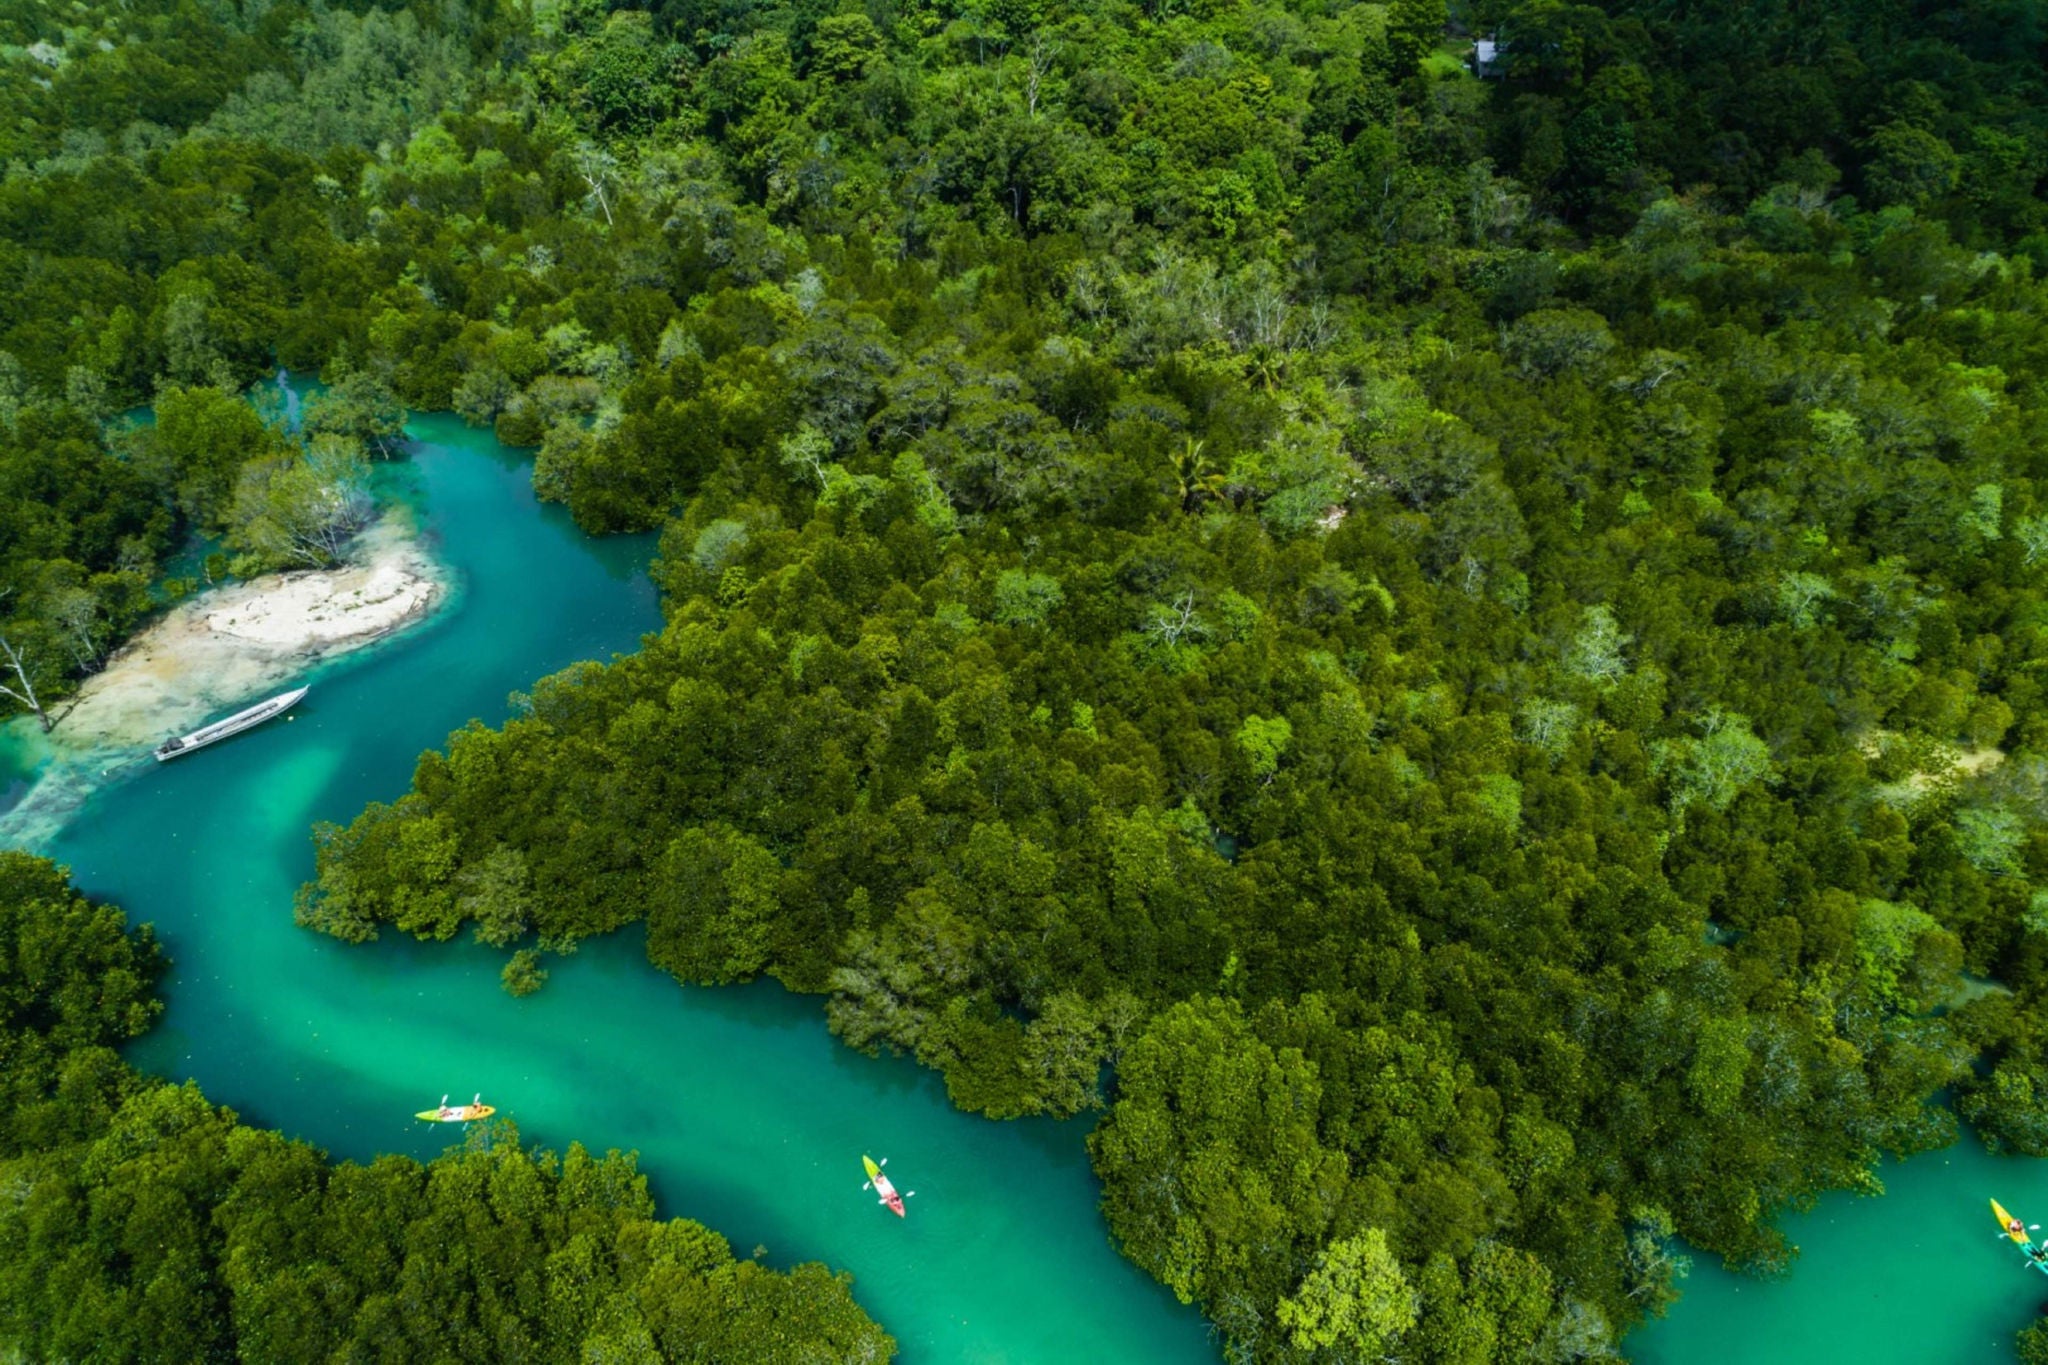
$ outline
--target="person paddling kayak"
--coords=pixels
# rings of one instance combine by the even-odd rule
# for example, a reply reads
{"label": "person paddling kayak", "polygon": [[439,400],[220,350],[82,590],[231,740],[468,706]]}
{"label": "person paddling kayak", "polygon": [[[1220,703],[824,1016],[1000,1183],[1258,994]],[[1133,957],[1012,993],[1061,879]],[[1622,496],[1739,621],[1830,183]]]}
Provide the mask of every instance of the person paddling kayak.
{"label": "person paddling kayak", "polygon": [[468,1105],[450,1105],[445,1094],[436,1108],[418,1112],[416,1118],[424,1121],[448,1123],[464,1123],[488,1118],[496,1113],[495,1107],[483,1104],[479,1092]]}
{"label": "person paddling kayak", "polygon": [[2029,1238],[2029,1231],[2038,1229],[2039,1224],[2031,1227],[2020,1218],[2010,1213],[1995,1200],[1990,1200],[1991,1208],[2000,1226],[2001,1235],[2011,1240],[2025,1253],[2025,1264],[2048,1276],[2048,1239],[2037,1243]]}
{"label": "person paddling kayak", "polygon": [[880,1168],[886,1164],[887,1157],[879,1163],[864,1155],[862,1161],[868,1180],[861,1188],[871,1189],[878,1194],[880,1203],[901,1218],[907,1216],[903,1200],[916,1192],[914,1190],[901,1195]]}

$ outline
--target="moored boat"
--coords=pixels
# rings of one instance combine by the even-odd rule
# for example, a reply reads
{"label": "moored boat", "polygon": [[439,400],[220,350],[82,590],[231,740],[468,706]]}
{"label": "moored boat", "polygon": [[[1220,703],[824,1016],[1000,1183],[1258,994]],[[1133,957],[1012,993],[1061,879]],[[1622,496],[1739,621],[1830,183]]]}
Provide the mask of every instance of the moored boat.
{"label": "moored boat", "polygon": [[273,697],[183,736],[172,738],[156,748],[154,755],[159,762],[165,762],[239,733],[287,711],[307,694],[309,687],[303,687]]}

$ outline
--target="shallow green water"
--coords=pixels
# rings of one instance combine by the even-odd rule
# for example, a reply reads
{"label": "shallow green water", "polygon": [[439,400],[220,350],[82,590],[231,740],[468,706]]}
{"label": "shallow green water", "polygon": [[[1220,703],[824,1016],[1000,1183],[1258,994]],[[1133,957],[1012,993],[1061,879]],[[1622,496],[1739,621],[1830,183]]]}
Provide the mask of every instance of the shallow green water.
{"label": "shallow green water", "polygon": [[2012,1335],[2048,1307],[2048,1278],[2028,1269],[2013,1245],[2000,1237],[1986,1201],[1995,1197],[2017,1215],[2048,1224],[2048,1161],[1993,1156],[1968,1137],[1954,1147],[1883,1168],[1883,1198],[1831,1195],[1809,1214],[1787,1218],[1782,1225],[1803,1251],[1790,1277],[1768,1283],[1730,1275],[1701,1257],[1686,1284],[1686,1296],[1666,1318],[1628,1339],[1629,1353],[1643,1365],[1787,1365],[1842,1361],[1865,1365],[1982,1365],[2013,1360]]}
{"label": "shallow green water", "polygon": [[[575,660],[631,649],[659,617],[643,567],[649,539],[591,542],[529,496],[526,462],[447,418],[419,418],[415,459],[392,475],[459,580],[453,605],[415,633],[324,670],[296,716],[174,765],[148,765],[91,801],[47,851],[73,866],[83,886],[156,923],[174,959],[165,1023],[134,1051],[137,1063],[173,1078],[196,1077],[216,1100],[348,1158],[395,1150],[430,1157],[447,1134],[407,1117],[447,1093],[485,1092],[536,1142],[638,1149],[664,1212],[696,1217],[778,1264],[817,1258],[855,1273],[857,1298],[902,1340],[905,1361],[1190,1361],[1215,1359],[1199,1318],[1114,1254],[1106,1240],[1078,1124],[984,1122],[953,1111],[935,1077],[905,1061],[862,1058],[829,1039],[817,1003],[772,986],[686,991],[646,966],[635,935],[585,945],[534,998],[514,1002],[496,985],[501,956],[467,943],[424,945],[396,938],[353,949],[294,928],[290,895],[312,866],[306,826],[402,792],[416,754],[471,717],[502,719],[507,693]],[[1990,1224],[1987,1197],[2048,1223],[2048,1163],[1995,1158],[1971,1142],[1885,1171],[1889,1195],[1877,1200],[1836,1195],[1786,1225],[1804,1252],[1790,1278],[1768,1284],[1727,1275],[1702,1258],[1671,1316],[1628,1340],[1630,1356],[1649,1365],[1850,1361],[1944,1365],[2009,1360],[2009,1335],[2048,1303],[2048,1280],[2024,1269]],[[919,1191],[901,1223],[859,1190],[861,1152],[890,1156],[901,1186]],[[15,781],[0,751],[0,806]]]}
{"label": "shallow green water", "polygon": [[[416,420],[421,445],[399,478],[459,586],[452,605],[412,634],[325,669],[294,716],[172,765],[145,764],[88,803],[46,851],[72,867],[81,886],[156,924],[174,962],[164,1023],[133,1051],[137,1064],[173,1078],[195,1077],[214,1100],[350,1159],[391,1151],[432,1156],[450,1132],[409,1119],[443,1095],[483,1092],[535,1142],[638,1149],[663,1212],[698,1218],[778,1265],[816,1258],[856,1274],[856,1297],[901,1340],[905,1361],[1212,1361],[1203,1321],[1113,1252],[1098,1212],[1080,1124],[986,1122],[952,1110],[936,1077],[906,1061],[862,1058],[829,1038],[818,1003],[773,986],[687,991],[646,965],[636,935],[584,945],[535,997],[515,1002],[497,986],[502,956],[465,942],[429,946],[397,938],[350,948],[293,927],[291,895],[311,871],[310,821],[349,818],[367,801],[399,795],[419,753],[471,718],[502,719],[508,693],[576,660],[630,650],[659,617],[643,568],[650,539],[591,542],[528,493],[526,462],[447,418]],[[899,1187],[918,1191],[903,1222],[862,1193],[861,1153],[888,1156]]]}

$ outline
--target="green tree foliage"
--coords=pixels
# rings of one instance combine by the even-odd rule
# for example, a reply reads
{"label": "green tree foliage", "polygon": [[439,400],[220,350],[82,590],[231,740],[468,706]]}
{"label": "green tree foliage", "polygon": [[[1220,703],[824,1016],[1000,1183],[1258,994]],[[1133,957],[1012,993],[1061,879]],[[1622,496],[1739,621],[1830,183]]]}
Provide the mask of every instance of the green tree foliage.
{"label": "green tree foliage", "polygon": [[279,449],[278,437],[237,394],[209,386],[186,389],[169,388],[159,394],[155,406],[156,421],[141,438],[145,460],[163,469],[162,480],[173,488],[181,511],[195,523],[215,529],[228,522],[242,465]]}
{"label": "green tree foliage", "polygon": [[[636,656],[543,679],[517,717],[422,758],[411,793],[322,830],[303,920],[344,937],[471,932],[512,954],[645,920],[660,963],[692,981],[771,976],[815,993],[848,1043],[915,1054],[969,1107],[998,1116],[1109,1106],[1093,1145],[1111,1226],[1132,1258],[1204,1308],[1243,1358],[1391,1347],[1438,1360],[1599,1358],[1675,1291],[1671,1236],[1762,1271],[1788,1260],[1771,1214],[1952,1135],[1940,1090],[2002,1143],[2039,1145],[2048,880],[2042,464],[2048,93],[2025,16],[1966,5],[1932,27],[1908,10],[1515,3],[1480,9],[1506,47],[1497,77],[1449,72],[1442,7],[1161,3],[915,15],[700,6],[368,7],[89,6],[77,25],[20,18],[1,81],[0,282],[0,636],[59,682],[130,623],[134,585],[191,526],[219,527],[245,476],[289,455],[241,417],[232,389],[281,361],[336,381],[314,430],[388,448],[404,407],[450,408],[537,452],[534,485],[593,531],[661,529],[665,628]],[[164,384],[156,434],[110,439],[98,423]]]}
{"label": "green tree foliage", "polygon": [[1716,711],[1703,719],[1701,738],[1664,741],[1654,752],[1654,762],[1667,773],[1672,805],[1680,810],[1698,804],[1723,812],[1746,787],[1770,779],[1772,768],[1769,747],[1753,733],[1747,717]]}
{"label": "green tree foliage", "polygon": [[[1600,212],[1602,184],[1611,192],[1656,179],[1675,186],[1713,185],[1732,205],[1786,185],[1821,192],[1845,177],[1867,204],[1916,206],[1939,215],[1962,238],[2010,241],[2042,228],[2038,181],[2043,172],[2042,68],[2031,58],[2039,23],[1986,7],[1967,7],[1936,37],[1906,9],[1869,5],[1816,13],[1781,11],[1751,23],[1720,11],[1678,15],[1628,0],[1594,6],[1527,0],[1490,11],[1506,49],[1505,101],[1515,107],[1503,140],[1533,184],[1548,185],[1584,212]],[[1811,58],[1830,34],[1854,57],[1854,75]]]}
{"label": "green tree foliage", "polygon": [[657,865],[656,878],[666,893],[660,903],[648,908],[649,958],[684,980],[726,982],[750,979],[770,964],[770,931],[779,899],[782,870],[774,856],[756,840],[728,826],[688,828],[671,841]]}
{"label": "green tree foliage", "polygon": [[629,10],[612,14],[600,29],[567,43],[543,71],[543,87],[578,108],[598,131],[644,131],[669,113],[675,93],[671,73],[680,58],[679,50],[657,39],[650,14]]}
{"label": "green tree foliage", "polygon": [[402,439],[406,411],[386,380],[369,370],[339,364],[329,372],[327,385],[307,402],[300,432],[310,440],[326,434],[344,437],[388,459],[396,453],[396,443]]}
{"label": "green tree foliage", "polygon": [[337,563],[351,540],[372,521],[375,505],[368,486],[368,464],[357,447],[342,436],[320,435],[298,450],[243,465],[229,519],[227,542],[245,552],[237,572],[263,568],[325,568]]}
{"label": "green tree foliage", "polygon": [[[1433,241],[1473,256],[1437,277],[1391,205],[1372,252],[1307,268],[1244,258],[1189,216],[1083,230],[1004,220],[1000,190],[929,190],[885,238],[829,240],[830,204],[791,198],[818,143],[785,141],[778,171],[737,131],[765,105],[706,103],[706,160],[686,163],[624,138],[616,154],[731,197],[729,220],[622,169],[605,203],[562,209],[619,253],[655,206],[696,235],[670,311],[491,322],[460,349],[521,327],[540,348],[506,413],[549,414],[535,480],[592,528],[662,524],[666,629],[637,656],[544,679],[521,716],[423,758],[411,793],[322,836],[304,921],[354,939],[381,929],[558,943],[644,919],[654,959],[693,982],[769,975],[820,995],[841,1038],[939,1067],[958,1103],[996,1116],[1109,1107],[1094,1148],[1111,1226],[1130,1256],[1209,1312],[1236,1350],[1273,1356],[1340,1316],[1314,1265],[1377,1229],[1416,1307],[1402,1342],[1513,1341],[1501,1350],[1595,1356],[1675,1292],[1674,1236],[1760,1270],[1788,1259],[1769,1213],[1951,1135],[1937,1090],[2011,1097],[2012,1143],[2027,1142],[2040,1049],[2023,1009],[1953,1008],[1959,971],[1994,971],[2032,992],[2039,817],[2028,547],[2036,396],[2010,379],[2039,348],[2026,269],[1959,251],[1914,210],[1857,215],[1787,181],[1765,246],[1747,206],[1657,197],[1612,240],[1568,241],[1492,217]],[[707,84],[799,104],[806,54],[769,39],[705,59]],[[1397,333],[1343,291],[1370,275],[1410,322]],[[1188,68],[1220,110],[1259,93],[1200,64]],[[1085,71],[1052,65],[1065,101],[1040,117],[1081,119]],[[1529,193],[1475,180],[1444,208],[1461,224],[1494,196]],[[390,363],[418,375],[433,331],[416,319]],[[1183,128],[1159,143],[1212,170],[1222,152]],[[1650,117],[1625,71],[1608,92],[1631,123]],[[1404,86],[1391,116],[1457,119]],[[1390,144],[1379,186],[1424,164]]]}
{"label": "green tree foliage", "polygon": [[1249,760],[1253,771],[1262,781],[1269,782],[1277,775],[1281,759],[1292,739],[1292,726],[1285,717],[1264,718],[1254,715],[1246,717],[1237,734],[1237,742]]}
{"label": "green tree foliage", "polygon": [[297,60],[257,70],[206,120],[206,131],[230,138],[260,141],[312,156],[340,147],[374,150],[381,144],[403,146],[415,130],[446,107],[458,103],[477,74],[473,65],[475,48],[488,42],[498,6],[484,3],[465,12],[433,10],[418,6],[355,12],[345,7],[307,6],[298,19],[286,50]]}
{"label": "green tree foliage", "polygon": [[510,1124],[493,1124],[426,1166],[399,1156],[334,1166],[312,1147],[243,1125],[189,1084],[175,1087],[134,1074],[110,1049],[149,1028],[159,1008],[152,989],[161,962],[151,937],[72,891],[61,869],[23,854],[0,853],[0,1046],[5,1106],[0,1116],[0,1302],[0,1348],[34,1359],[318,1361],[360,1356],[477,1360],[586,1358],[887,1361],[895,1345],[852,1301],[848,1278],[811,1263],[780,1273],[734,1258],[722,1237],[690,1221],[657,1221],[645,1181],[628,1155],[525,1150]]}
{"label": "green tree foliage", "polygon": [[1337,1241],[1326,1248],[1296,1294],[1280,1302],[1275,1317],[1296,1347],[1306,1350],[1338,1348],[1367,1357],[1386,1353],[1415,1323],[1419,1305],[1381,1230],[1373,1227],[1360,1236]]}
{"label": "green tree foliage", "polygon": [[[245,467],[280,494],[302,465],[239,397],[241,386],[280,363],[311,370],[336,359],[334,393],[311,413],[308,435],[334,435],[390,453],[402,419],[390,365],[347,363],[370,355],[372,318],[426,303],[436,284],[404,250],[381,262],[358,191],[365,175],[416,213],[482,212],[486,187],[465,146],[437,120],[489,83],[518,17],[502,5],[351,7],[293,3],[246,8],[147,1],[136,5],[87,4],[22,20],[0,59],[0,103],[8,112],[0,149],[20,174],[0,196],[0,633],[24,668],[8,668],[8,707],[58,698],[148,614],[157,566],[189,536],[248,524],[263,497],[243,498]],[[306,562],[277,517],[265,517],[255,562]],[[483,159],[519,182],[521,203],[543,204],[548,193],[498,149]],[[115,414],[148,401],[155,422],[129,431]]]}
{"label": "green tree foliage", "polygon": [[540,955],[533,949],[521,949],[513,954],[501,972],[502,983],[506,991],[514,997],[523,997],[538,991],[545,983],[548,973],[540,964]]}
{"label": "green tree foliage", "polygon": [[1403,76],[1417,69],[1443,38],[1448,19],[1448,8],[1444,0],[1393,0],[1387,11],[1385,39],[1394,75]]}
{"label": "green tree foliage", "polygon": [[112,1050],[148,1030],[161,1010],[153,989],[162,968],[161,955],[147,926],[131,933],[118,910],[93,904],[72,890],[62,870],[27,854],[0,851],[0,1060],[5,1089],[0,1119],[0,1161],[69,1142],[105,1118],[137,1085]]}

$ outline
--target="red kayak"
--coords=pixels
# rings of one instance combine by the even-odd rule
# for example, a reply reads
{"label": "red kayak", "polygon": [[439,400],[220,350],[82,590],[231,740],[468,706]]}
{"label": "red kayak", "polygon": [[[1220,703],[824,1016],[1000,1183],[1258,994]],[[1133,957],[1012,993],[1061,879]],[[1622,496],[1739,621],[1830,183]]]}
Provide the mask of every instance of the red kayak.
{"label": "red kayak", "polygon": [[897,1191],[880,1167],[886,1164],[886,1158],[879,1164],[872,1159],[864,1155],[862,1159],[868,1178],[862,1189],[871,1189],[878,1194],[880,1203],[900,1217],[905,1217],[904,1196]]}

